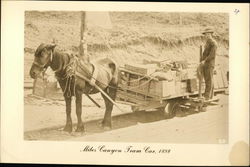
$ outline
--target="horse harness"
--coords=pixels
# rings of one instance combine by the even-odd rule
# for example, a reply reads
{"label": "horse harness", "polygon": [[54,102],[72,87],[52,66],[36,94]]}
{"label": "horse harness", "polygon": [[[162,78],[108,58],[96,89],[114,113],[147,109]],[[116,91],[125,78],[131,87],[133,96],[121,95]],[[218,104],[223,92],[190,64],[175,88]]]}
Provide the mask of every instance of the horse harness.
{"label": "horse harness", "polygon": [[65,75],[62,77],[61,77],[56,74],[58,80],[66,80],[65,87],[63,91],[64,96],[68,97],[75,96],[76,94],[76,77],[82,78],[82,79],[86,80],[90,80],[90,82],[87,82],[91,85],[91,89],[88,91],[87,95],[88,94],[95,88],[94,86],[96,82],[98,73],[99,71],[96,64],[91,64],[93,67],[93,71],[89,71],[88,69],[84,67],[82,60],[73,55],[70,55],[70,61],[64,68]]}

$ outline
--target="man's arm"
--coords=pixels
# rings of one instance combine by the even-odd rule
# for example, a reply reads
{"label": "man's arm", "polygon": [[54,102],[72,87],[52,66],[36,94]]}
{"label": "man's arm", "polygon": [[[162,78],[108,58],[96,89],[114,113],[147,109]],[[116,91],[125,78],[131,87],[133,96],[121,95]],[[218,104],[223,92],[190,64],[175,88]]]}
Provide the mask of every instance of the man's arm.
{"label": "man's arm", "polygon": [[210,49],[209,54],[204,60],[204,62],[206,62],[210,60],[215,58],[216,54],[217,46],[216,44],[212,44],[211,48]]}

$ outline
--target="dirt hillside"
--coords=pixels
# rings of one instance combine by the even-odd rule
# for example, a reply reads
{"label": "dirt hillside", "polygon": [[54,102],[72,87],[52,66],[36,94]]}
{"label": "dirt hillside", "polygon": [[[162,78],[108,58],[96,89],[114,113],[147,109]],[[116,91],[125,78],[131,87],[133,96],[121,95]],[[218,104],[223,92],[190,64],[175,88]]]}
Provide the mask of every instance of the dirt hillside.
{"label": "dirt hillside", "polygon": [[[205,40],[201,35],[201,31],[208,26],[213,28],[216,32],[215,37],[218,43],[218,53],[217,64],[222,64],[224,68],[228,68],[228,49],[229,45],[228,36],[228,15],[221,13],[182,13],[136,12],[109,12],[112,25],[112,29],[105,29],[98,27],[92,27],[88,29],[87,42],[88,40],[88,51],[91,59],[108,56],[113,57],[121,66],[126,62],[136,62],[140,63],[144,59],[158,59],[185,60],[193,62],[198,62],[199,54],[199,46],[204,44]],[[28,71],[33,58],[33,54],[38,45],[43,42],[50,43],[54,37],[59,49],[69,52],[78,52],[78,48],[80,37],[80,20],[81,16],[80,12],[50,12],[28,11],[25,14],[25,68],[25,79],[28,79]],[[112,48],[108,49],[108,44]]]}

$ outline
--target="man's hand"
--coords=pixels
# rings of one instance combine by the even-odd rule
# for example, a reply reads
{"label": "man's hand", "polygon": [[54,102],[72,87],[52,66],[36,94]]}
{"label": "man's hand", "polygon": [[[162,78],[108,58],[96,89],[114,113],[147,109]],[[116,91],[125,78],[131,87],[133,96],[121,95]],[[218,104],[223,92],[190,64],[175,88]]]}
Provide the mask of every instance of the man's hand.
{"label": "man's hand", "polygon": [[200,64],[204,65],[205,61],[204,59],[203,62],[202,60]]}

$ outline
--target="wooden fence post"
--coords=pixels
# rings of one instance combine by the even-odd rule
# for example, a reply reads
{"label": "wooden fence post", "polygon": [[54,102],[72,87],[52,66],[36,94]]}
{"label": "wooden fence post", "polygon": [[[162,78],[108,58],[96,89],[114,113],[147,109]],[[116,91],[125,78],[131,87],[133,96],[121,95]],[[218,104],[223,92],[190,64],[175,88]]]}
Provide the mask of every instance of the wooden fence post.
{"label": "wooden fence post", "polygon": [[[199,95],[199,98],[203,97],[202,96],[201,87],[202,89],[202,77],[200,77],[199,80],[199,91],[198,89],[199,93],[198,91]],[[200,45],[200,58],[199,60],[201,63],[202,59],[202,52],[203,48],[202,50],[202,45]]]}

